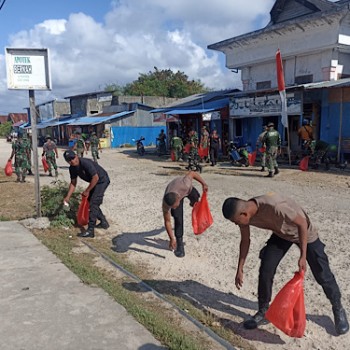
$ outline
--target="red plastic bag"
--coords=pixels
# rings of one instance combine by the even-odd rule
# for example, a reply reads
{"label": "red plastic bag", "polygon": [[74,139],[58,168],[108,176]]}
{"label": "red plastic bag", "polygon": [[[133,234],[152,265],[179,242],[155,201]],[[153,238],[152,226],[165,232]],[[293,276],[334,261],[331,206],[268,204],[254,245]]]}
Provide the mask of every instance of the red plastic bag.
{"label": "red plastic bag", "polygon": [[309,156],[305,156],[300,162],[299,165],[299,169],[303,171],[307,171],[308,169]]}
{"label": "red plastic bag", "polygon": [[202,148],[201,145],[198,149],[198,154],[200,158],[203,158],[208,156],[208,148]]}
{"label": "red plastic bag", "polygon": [[266,152],[266,147],[261,147],[260,149],[259,147],[259,152],[262,153]]}
{"label": "red plastic bag", "polygon": [[257,152],[255,151],[253,152],[248,154],[248,157],[249,165],[253,166],[255,162],[257,154]]}
{"label": "red plastic bag", "polygon": [[44,170],[44,172],[47,172],[49,168],[49,166],[45,157],[42,157],[42,163]]}
{"label": "red plastic bag", "polygon": [[12,160],[8,160],[5,167],[4,172],[5,170],[5,175],[8,176],[12,176],[13,172],[12,164]]}
{"label": "red plastic bag", "polygon": [[202,196],[199,202],[195,203],[195,204],[192,211],[192,224],[193,230],[195,235],[198,235],[202,233],[213,224],[213,219],[210,211],[208,202],[207,197],[207,193],[203,192]]}
{"label": "red plastic bag", "polygon": [[77,218],[77,222],[79,226],[84,226],[88,224],[89,220],[89,204],[88,197],[84,196],[83,195],[78,209]]}
{"label": "red plastic bag", "polygon": [[187,143],[184,147],[183,152],[186,153],[190,153],[191,148],[191,144],[189,143]]}
{"label": "red plastic bag", "polygon": [[304,282],[304,272],[300,273],[296,272],[294,276],[280,291],[276,296],[265,315],[265,318],[286,334],[291,337],[299,338],[303,337],[306,325],[306,319],[304,299],[303,280]]}
{"label": "red plastic bag", "polygon": [[176,159],[175,154],[176,153],[172,150],[170,154],[172,162],[173,160],[173,163]]}

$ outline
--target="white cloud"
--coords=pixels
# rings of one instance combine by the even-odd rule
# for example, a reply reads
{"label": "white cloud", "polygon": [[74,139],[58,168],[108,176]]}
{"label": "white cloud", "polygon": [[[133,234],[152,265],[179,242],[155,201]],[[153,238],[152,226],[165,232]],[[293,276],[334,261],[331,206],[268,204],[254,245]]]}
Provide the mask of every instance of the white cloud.
{"label": "white cloud", "polygon": [[[50,19],[38,24],[28,31],[21,31],[10,38],[11,47],[47,47],[50,51],[50,57],[53,91],[36,93],[38,103],[54,97],[60,98],[71,95],[100,90],[107,84],[112,83],[123,85],[138,78],[139,74],[152,71],[154,66],[160,69],[171,69],[183,71],[192,79],[200,79],[206,86],[216,89],[241,86],[239,74],[234,75],[221,64],[225,55],[206,49],[207,45],[260,28],[268,23],[270,9],[275,1],[238,0],[227,2],[227,0],[205,0],[197,1],[179,0],[175,1],[165,0],[120,0],[113,2],[112,10],[106,14],[103,24],[96,22],[93,18],[82,13],[71,14],[68,19]],[[7,99],[8,93],[6,86],[6,79],[1,79],[0,84],[0,113],[4,113],[5,104],[13,111],[21,111],[28,103],[13,98]],[[0,71],[5,72],[4,57],[0,55]],[[16,94],[11,92],[12,98]]]}

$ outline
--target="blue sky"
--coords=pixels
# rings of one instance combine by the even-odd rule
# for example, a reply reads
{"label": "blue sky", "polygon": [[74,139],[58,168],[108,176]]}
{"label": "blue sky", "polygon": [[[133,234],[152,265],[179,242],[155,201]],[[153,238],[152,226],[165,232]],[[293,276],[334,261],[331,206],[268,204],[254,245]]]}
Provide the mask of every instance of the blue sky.
{"label": "blue sky", "polygon": [[240,87],[240,76],[231,72],[224,67],[224,54],[206,49],[210,44],[264,27],[269,22],[269,13],[275,0],[215,0],[124,0],[6,0],[0,14],[1,45],[0,56],[0,114],[23,111],[28,105],[28,91],[7,89],[6,69],[4,51],[4,47],[29,48],[48,48],[50,52],[52,91],[35,91],[37,104],[56,98],[60,99],[67,96],[101,90],[108,84],[114,83],[123,85],[137,79],[140,73],[152,71],[153,67],[183,71],[192,79],[200,79],[208,88],[219,89]]}

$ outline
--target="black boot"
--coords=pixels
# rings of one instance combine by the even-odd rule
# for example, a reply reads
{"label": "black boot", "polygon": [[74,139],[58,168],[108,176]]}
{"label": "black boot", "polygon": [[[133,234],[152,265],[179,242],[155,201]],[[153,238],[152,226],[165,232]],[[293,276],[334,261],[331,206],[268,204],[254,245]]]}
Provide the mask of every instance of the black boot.
{"label": "black boot", "polygon": [[175,252],[174,251],[175,256],[180,258],[185,256],[185,253],[183,241],[182,237],[180,238],[177,237],[176,240],[177,246]]}
{"label": "black boot", "polygon": [[93,238],[95,237],[94,232],[94,228],[89,228],[84,232],[83,232],[77,236],[80,236],[78,237],[89,238]]}
{"label": "black boot", "polygon": [[349,324],[347,318],[346,313],[340,302],[335,304],[334,304],[332,308],[334,316],[335,329],[337,334],[340,335],[347,333],[349,330]]}
{"label": "black boot", "polygon": [[105,229],[105,230],[109,228],[110,226],[108,222],[106,221],[108,220],[103,219],[105,220],[101,220],[101,221],[98,225],[94,226],[99,229]]}
{"label": "black boot", "polygon": [[274,173],[270,171],[268,175],[264,176],[266,177],[270,177],[270,178],[274,177]]}
{"label": "black boot", "polygon": [[265,313],[267,312],[268,308],[268,306],[264,306],[266,307],[261,307],[255,315],[250,317],[248,320],[244,321],[243,325],[245,329],[255,329],[260,325],[267,324],[268,322],[265,318]]}
{"label": "black boot", "polygon": [[279,174],[279,168],[277,167],[275,167],[274,175],[275,173],[275,175]]}
{"label": "black boot", "polygon": [[262,172],[266,171],[265,170],[265,166],[262,166],[260,170]]}

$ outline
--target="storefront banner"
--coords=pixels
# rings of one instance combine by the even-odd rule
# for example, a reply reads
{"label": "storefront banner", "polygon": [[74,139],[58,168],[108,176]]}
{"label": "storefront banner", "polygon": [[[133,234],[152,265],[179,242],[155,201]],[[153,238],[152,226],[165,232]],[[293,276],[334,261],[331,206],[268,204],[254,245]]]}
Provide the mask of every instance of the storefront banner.
{"label": "storefront banner", "polygon": [[221,115],[219,111],[216,111],[208,113],[203,113],[202,116],[202,120],[204,121],[219,120],[221,119]]}
{"label": "storefront banner", "polygon": [[[268,95],[257,97],[230,98],[230,117],[240,117],[244,116],[248,117],[281,115],[282,109],[281,99],[279,94],[272,95]],[[290,115],[301,114],[301,98],[296,97],[294,93],[287,93],[287,113]]]}

